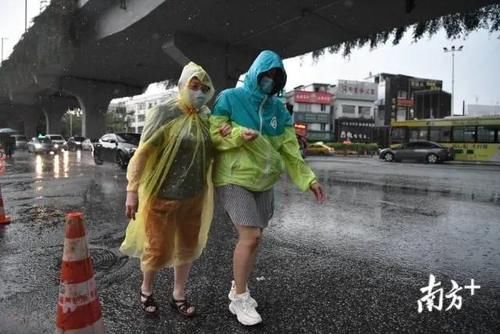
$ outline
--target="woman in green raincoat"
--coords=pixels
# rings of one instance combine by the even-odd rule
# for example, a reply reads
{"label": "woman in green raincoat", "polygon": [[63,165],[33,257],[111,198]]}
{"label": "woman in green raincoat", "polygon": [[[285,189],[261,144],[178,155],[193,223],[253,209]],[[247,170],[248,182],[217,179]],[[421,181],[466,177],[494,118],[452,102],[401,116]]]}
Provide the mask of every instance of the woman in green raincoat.
{"label": "woman in green raincoat", "polygon": [[[219,200],[238,231],[238,238],[233,257],[233,271],[234,279],[229,295],[231,312],[236,315],[239,322],[245,325],[254,325],[263,321],[256,310],[257,302],[251,297],[247,287],[248,278],[253,269],[263,229],[267,226],[274,210],[273,187],[285,169],[296,186],[303,191],[310,190],[319,202],[325,201],[323,191],[314,174],[304,161],[301,155],[290,115],[282,102],[274,95],[284,88],[286,81],[286,74],[281,58],[273,51],[263,51],[257,57],[247,73],[242,87],[224,90],[217,98],[210,121],[212,142],[217,151],[214,172],[214,182]],[[230,135],[224,137],[220,135],[219,128],[228,122],[232,129]]]}
{"label": "woman in green raincoat", "polygon": [[185,288],[192,262],[200,256],[206,243],[213,212],[213,190],[211,178],[212,150],[209,133],[208,115],[210,111],[205,105],[214,94],[214,88],[208,74],[199,66],[191,62],[184,67],[178,84],[179,92],[178,96],[147,112],[145,124],[140,143],[129,164],[127,172],[128,183],[127,187],[126,214],[131,220],[127,229],[126,237],[120,249],[125,254],[140,258],[143,278],[140,294],[142,309],[149,314],[157,314],[158,306],[153,297],[153,281],[156,272],[167,266],[174,267],[174,288],[170,305],[183,316],[193,316],[196,310],[186,299]]}

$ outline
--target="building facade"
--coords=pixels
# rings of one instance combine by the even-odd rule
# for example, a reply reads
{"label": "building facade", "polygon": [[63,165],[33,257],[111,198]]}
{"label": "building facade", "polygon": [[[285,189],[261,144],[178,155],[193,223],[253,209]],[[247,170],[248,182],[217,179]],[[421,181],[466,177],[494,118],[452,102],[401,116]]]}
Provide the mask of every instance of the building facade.
{"label": "building facade", "polygon": [[441,90],[422,90],[414,92],[414,119],[426,119],[443,118],[451,115],[451,94]]}
{"label": "building facade", "polygon": [[451,94],[442,91],[442,80],[437,80],[424,78],[420,78],[399,74],[380,73],[372,77],[374,82],[378,87],[377,112],[375,116],[375,122],[378,127],[390,126],[391,121],[397,121],[428,118],[441,118],[451,115]]}
{"label": "building facade", "polygon": [[374,102],[377,98],[377,84],[370,82],[339,80],[337,85],[316,83],[305,86],[299,86],[285,95],[288,108],[292,111],[295,123],[307,125],[307,140],[312,141],[341,141],[348,140],[358,142],[371,142],[374,123],[375,106]]}
{"label": "building facade", "polygon": [[370,82],[346,80],[339,80],[337,85],[330,89],[335,98],[333,113],[334,123],[334,140],[340,142],[346,141],[367,143],[373,141],[373,129],[375,126],[375,118],[376,109],[375,102],[378,96],[378,88],[377,84]]}
{"label": "building facade", "polygon": [[143,129],[147,110],[164,103],[170,98],[176,95],[178,93],[174,90],[169,90],[164,92],[154,94],[142,95],[135,96],[130,98],[125,102],[126,114],[129,120],[130,127],[129,130],[130,132],[141,133]]}
{"label": "building facade", "polygon": [[307,139],[314,141],[333,141],[333,117],[332,119],[334,97],[329,91],[330,85],[314,83],[306,86],[298,86],[292,91],[285,94],[287,106],[292,113],[293,117],[295,123],[303,124],[307,126]]}
{"label": "building facade", "polygon": [[471,116],[489,116],[500,115],[500,105],[486,105],[472,104],[468,104],[466,108],[466,115]]}

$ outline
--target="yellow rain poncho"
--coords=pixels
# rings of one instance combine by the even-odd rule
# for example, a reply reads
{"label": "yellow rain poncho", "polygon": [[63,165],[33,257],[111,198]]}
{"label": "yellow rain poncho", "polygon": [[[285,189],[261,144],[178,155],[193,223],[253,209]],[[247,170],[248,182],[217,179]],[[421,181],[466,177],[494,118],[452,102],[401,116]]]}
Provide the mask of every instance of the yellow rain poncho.
{"label": "yellow rain poncho", "polygon": [[142,271],[156,271],[165,266],[174,266],[193,261],[200,256],[206,244],[213,213],[213,187],[211,179],[212,151],[210,140],[208,118],[210,110],[204,105],[199,109],[194,108],[189,93],[188,84],[195,77],[210,89],[204,96],[204,104],[214,95],[214,88],[208,74],[199,66],[190,62],[184,68],[178,83],[179,91],[178,96],[147,112],[145,125],[138,148],[130,162],[127,172],[128,185],[126,191],[138,191],[139,205],[135,220],[131,220],[127,228],[125,239],[120,248],[122,252],[130,256],[141,258]]}

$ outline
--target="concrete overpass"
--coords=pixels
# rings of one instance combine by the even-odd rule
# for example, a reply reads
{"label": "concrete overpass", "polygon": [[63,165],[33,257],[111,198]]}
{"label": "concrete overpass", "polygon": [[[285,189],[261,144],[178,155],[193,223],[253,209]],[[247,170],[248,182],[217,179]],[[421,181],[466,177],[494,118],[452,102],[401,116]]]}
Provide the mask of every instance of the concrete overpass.
{"label": "concrete overpass", "polygon": [[296,56],[340,42],[351,40],[386,30],[457,12],[467,12],[499,1],[489,0],[457,0],[451,1],[417,0],[413,1],[393,0],[376,1],[368,0],[310,0],[238,1],[234,0],[204,1],[186,0],[181,2],[170,0],[53,0],[50,6],[36,19],[34,24],[18,43],[9,59],[0,67],[0,123],[14,127],[23,123],[26,136],[33,136],[40,115],[44,114],[49,124],[49,131],[57,133],[60,118],[68,107],[79,106],[84,112],[83,135],[97,137],[104,132],[104,114],[111,98],[140,94],[149,83],[165,80],[176,80],[188,59],[202,64],[210,73],[218,90],[234,85],[240,74],[244,72],[259,51],[267,48],[275,50],[285,58]]}

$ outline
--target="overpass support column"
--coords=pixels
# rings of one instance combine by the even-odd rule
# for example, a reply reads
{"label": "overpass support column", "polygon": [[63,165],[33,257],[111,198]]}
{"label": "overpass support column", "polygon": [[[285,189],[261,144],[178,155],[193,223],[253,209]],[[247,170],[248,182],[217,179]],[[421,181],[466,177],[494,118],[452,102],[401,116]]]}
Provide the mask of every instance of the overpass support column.
{"label": "overpass support column", "polygon": [[64,114],[67,110],[68,109],[66,109],[43,108],[43,113],[45,117],[46,121],[46,133],[49,134],[61,134],[63,129],[62,128],[62,121],[61,119]]}
{"label": "overpass support column", "polygon": [[111,96],[84,96],[80,95],[78,99],[80,103],[80,107],[83,111],[82,118],[82,136],[90,138],[98,138],[106,132],[106,114],[108,106],[112,98]]}
{"label": "overpass support column", "polygon": [[42,111],[45,117],[46,123],[46,133],[57,134],[61,134],[63,129],[62,117],[66,112],[67,110],[78,106],[77,100],[73,97],[47,96],[40,98],[40,103]]}
{"label": "overpass support column", "polygon": [[23,106],[18,108],[20,112],[20,116],[22,120],[24,127],[24,134],[29,141],[33,137],[37,137],[37,128],[40,118],[42,111],[40,107],[35,105],[36,106]]}
{"label": "overpass support column", "polygon": [[75,96],[79,103],[80,108],[83,112],[82,117],[82,136],[90,138],[97,138],[106,132],[105,116],[110,102],[113,98],[125,96],[131,96],[143,93],[144,87],[134,87],[126,86],[122,84],[82,79],[71,77],[66,77],[61,79],[61,86],[62,90]]}

